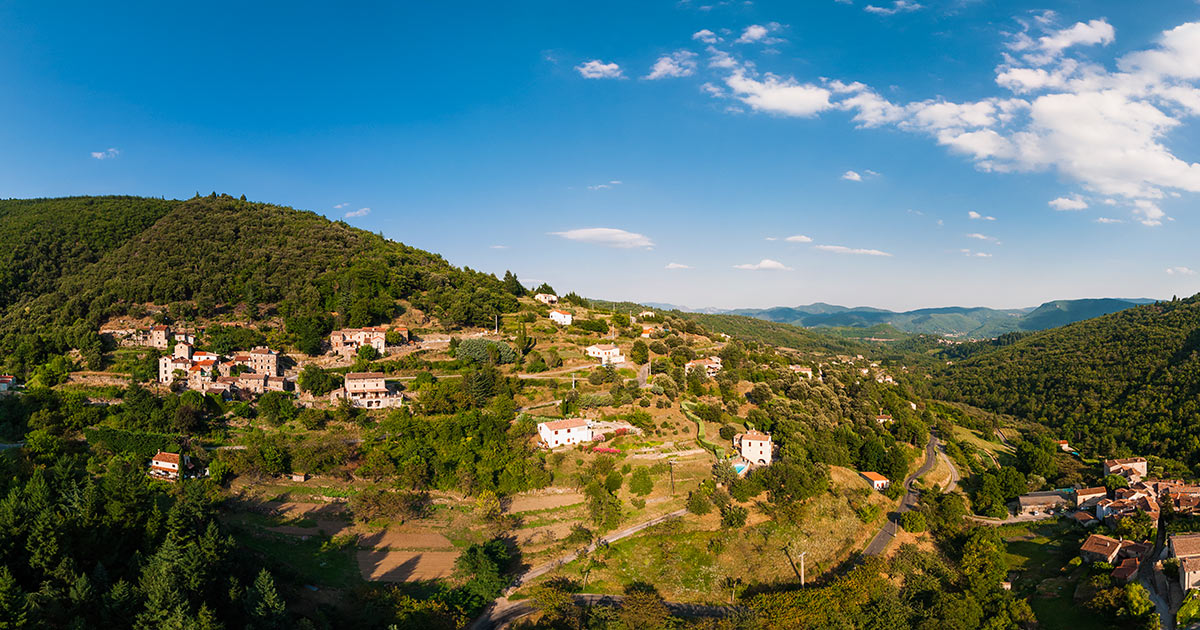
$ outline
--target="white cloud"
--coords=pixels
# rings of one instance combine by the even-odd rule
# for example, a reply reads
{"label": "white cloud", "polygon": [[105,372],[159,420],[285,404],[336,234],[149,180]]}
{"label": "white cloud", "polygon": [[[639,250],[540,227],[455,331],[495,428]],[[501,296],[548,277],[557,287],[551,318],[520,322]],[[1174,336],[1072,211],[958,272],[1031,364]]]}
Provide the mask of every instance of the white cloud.
{"label": "white cloud", "polygon": [[605,63],[599,60],[591,60],[580,65],[575,68],[584,78],[591,79],[600,79],[623,78],[623,71],[617,63]]}
{"label": "white cloud", "polygon": [[759,263],[734,265],[734,269],[749,270],[767,270],[790,271],[793,269],[777,261],[769,259],[762,259]]}
{"label": "white cloud", "polygon": [[609,182],[587,186],[587,189],[592,191],[610,189],[623,183],[619,180],[610,180]]}
{"label": "white cloud", "polygon": [[354,218],[366,216],[371,213],[371,208],[366,207],[355,210],[347,212],[344,216],[347,218]]}
{"label": "white cloud", "polygon": [[893,15],[898,13],[911,12],[924,8],[924,6],[918,3],[905,0],[895,0],[890,7],[870,5],[864,6],[864,11],[880,15]]}
{"label": "white cloud", "polygon": [[993,257],[990,253],[974,251],[969,249],[961,249],[960,252],[969,257],[986,258]]}
{"label": "white cloud", "polygon": [[991,242],[998,242],[998,240],[994,237],[979,233],[969,233],[964,235],[969,238]]}
{"label": "white cloud", "polygon": [[768,241],[776,241],[779,239],[776,237],[765,237],[765,240]]}
{"label": "white cloud", "polygon": [[508,249],[508,247],[509,246],[496,244],[497,245],[491,245],[490,248],[493,249]]}
{"label": "white cloud", "polygon": [[1184,266],[1177,266],[1175,267],[1171,267],[1166,269],[1166,273],[1169,275],[1196,275],[1196,271],[1188,267]]}
{"label": "white cloud", "polygon": [[644,235],[614,228],[584,228],[558,232],[549,233],[570,240],[617,248],[651,248],[655,245],[652,240]]}
{"label": "white cloud", "polygon": [[[737,100],[760,112],[807,118],[832,109],[848,112],[859,127],[889,126],[927,136],[985,172],[1051,172],[1072,181],[1098,198],[1114,199],[1145,225],[1160,225],[1169,219],[1158,200],[1182,193],[1200,193],[1200,164],[1177,156],[1172,147],[1189,145],[1178,141],[1186,117],[1200,116],[1200,21],[1165,30],[1150,47],[1121,55],[1111,64],[1086,58],[1099,46],[1115,42],[1115,30],[1104,20],[1083,21],[1062,29],[1054,27],[1057,15],[1044,11],[1023,24],[1023,31],[1013,36],[995,75],[1000,93],[973,101],[955,102],[939,98],[896,104],[866,84],[830,79],[809,82],[757,70],[751,63],[740,63],[722,51],[710,48],[710,66],[724,72],[728,91],[710,90],[712,96]],[[911,10],[915,2],[880,6],[876,12]]]}
{"label": "white cloud", "polygon": [[1100,217],[1096,219],[1096,223],[1109,224],[1115,224],[1124,223],[1124,220],[1106,217]]}
{"label": "white cloud", "polygon": [[659,58],[652,67],[650,73],[644,78],[651,80],[666,78],[691,76],[695,71],[697,65],[695,59],[697,53],[681,50]]}
{"label": "white cloud", "polygon": [[692,34],[692,39],[708,44],[713,44],[721,41],[721,38],[712,31],[708,29],[703,29]]}
{"label": "white cloud", "polygon": [[768,28],[764,26],[755,24],[746,27],[741,36],[737,39],[735,43],[751,43],[763,40],[768,36],[769,32]]}
{"label": "white cloud", "polygon": [[342,209],[348,206],[348,202],[342,202],[344,203],[340,203],[333,206],[334,209]]}
{"label": "white cloud", "polygon": [[815,248],[819,250],[840,254],[878,256],[889,257],[893,255],[880,250],[872,249],[853,248],[837,245],[816,245]]}
{"label": "white cloud", "polygon": [[683,264],[674,262],[669,262],[665,267],[665,269],[670,270],[674,270],[691,269],[692,267],[688,265]]}
{"label": "white cloud", "polygon": [[796,235],[789,236],[784,239],[786,242],[801,243],[807,243],[812,242],[811,238],[805,235],[798,234]]}
{"label": "white cloud", "polygon": [[725,79],[726,85],[731,89],[738,99],[756,110],[793,116],[808,117],[831,108],[830,97],[832,92],[813,84],[801,84],[791,79],[781,79],[773,75],[766,75],[762,81],[747,76],[740,68]]}
{"label": "white cloud", "polygon": [[1065,197],[1060,197],[1052,200],[1047,204],[1058,211],[1078,211],[1088,208],[1087,202],[1077,195],[1069,198]]}
{"label": "white cloud", "polygon": [[91,152],[90,154],[92,158],[99,160],[114,159],[121,153],[117,148],[110,148],[103,151]]}
{"label": "white cloud", "polygon": [[975,211],[968,211],[968,217],[973,220],[977,220],[996,221],[995,217],[982,215]]}
{"label": "white cloud", "polygon": [[841,179],[851,181],[858,182],[862,182],[862,177],[858,172],[851,170],[847,170],[841,177]]}

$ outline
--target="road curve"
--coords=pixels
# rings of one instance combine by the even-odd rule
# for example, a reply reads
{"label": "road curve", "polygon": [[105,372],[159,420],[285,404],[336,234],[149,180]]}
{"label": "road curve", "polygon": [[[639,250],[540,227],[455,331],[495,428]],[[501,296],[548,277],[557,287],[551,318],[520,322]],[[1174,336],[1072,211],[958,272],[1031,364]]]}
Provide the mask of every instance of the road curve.
{"label": "road curve", "polygon": [[[536,612],[534,605],[528,600],[511,601],[504,598],[494,603],[484,614],[477,618],[468,626],[468,630],[493,630],[504,627],[523,617]],[[678,617],[692,618],[701,617],[724,617],[740,609],[733,606],[719,606],[673,602],[664,602],[671,614]],[[603,606],[618,607],[623,600],[623,596],[596,594],[575,594],[571,597],[578,606]]]}
{"label": "road curve", "polygon": [[918,493],[913,487],[913,482],[930,471],[935,463],[939,443],[936,437],[931,434],[925,449],[926,458],[922,466],[905,480],[906,491],[896,512],[888,515],[888,519],[880,530],[863,551],[863,555],[868,556],[882,555],[898,532],[899,527],[898,523],[899,515],[913,508],[917,504]]}

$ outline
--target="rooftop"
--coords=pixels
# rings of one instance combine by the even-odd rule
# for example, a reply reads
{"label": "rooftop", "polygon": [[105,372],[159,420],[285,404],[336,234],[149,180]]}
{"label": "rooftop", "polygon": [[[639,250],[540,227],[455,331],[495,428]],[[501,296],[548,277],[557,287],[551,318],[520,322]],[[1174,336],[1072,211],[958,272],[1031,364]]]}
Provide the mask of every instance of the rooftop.
{"label": "rooftop", "polygon": [[572,418],[547,422],[540,424],[549,430],[559,430],[585,427],[588,425],[587,420],[580,418]]}
{"label": "rooftop", "polygon": [[1120,541],[1107,536],[1097,534],[1093,534],[1087,538],[1081,547],[1081,552],[1088,552],[1108,556],[1116,552],[1120,549],[1121,545]]}
{"label": "rooftop", "polygon": [[1200,533],[1191,533],[1187,534],[1177,534],[1170,537],[1170,543],[1176,557],[1184,558],[1182,557],[1200,556]]}
{"label": "rooftop", "polygon": [[346,374],[345,379],[348,380],[375,379],[382,379],[386,377],[385,373],[377,372],[352,372]]}
{"label": "rooftop", "polygon": [[152,458],[153,461],[177,464],[181,463],[179,454],[175,453],[161,452],[161,451]]}
{"label": "rooftop", "polygon": [[883,482],[890,481],[886,477],[876,472],[867,471],[869,472],[860,472],[859,474],[863,477],[870,481],[875,482]]}

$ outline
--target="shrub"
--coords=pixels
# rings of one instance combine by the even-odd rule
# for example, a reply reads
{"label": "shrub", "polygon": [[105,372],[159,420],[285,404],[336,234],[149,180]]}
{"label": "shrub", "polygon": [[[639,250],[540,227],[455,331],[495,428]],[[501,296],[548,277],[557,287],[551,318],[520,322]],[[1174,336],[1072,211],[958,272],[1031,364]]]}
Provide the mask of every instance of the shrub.
{"label": "shrub", "polygon": [[515,350],[507,344],[479,338],[460,340],[455,351],[455,357],[482,363],[486,363],[494,359],[496,364],[506,364],[515,362],[517,358]]}
{"label": "shrub", "polygon": [[701,515],[708,514],[712,509],[712,505],[706,493],[698,491],[693,491],[689,493],[686,505],[687,510],[692,514]]}
{"label": "shrub", "polygon": [[913,511],[904,512],[900,517],[900,524],[903,529],[911,533],[920,533],[926,531],[926,521],[924,516],[921,512]]}
{"label": "shrub", "polygon": [[739,529],[745,526],[748,516],[748,510],[743,507],[735,505],[729,505],[723,510],[721,522],[724,527],[735,529]]}

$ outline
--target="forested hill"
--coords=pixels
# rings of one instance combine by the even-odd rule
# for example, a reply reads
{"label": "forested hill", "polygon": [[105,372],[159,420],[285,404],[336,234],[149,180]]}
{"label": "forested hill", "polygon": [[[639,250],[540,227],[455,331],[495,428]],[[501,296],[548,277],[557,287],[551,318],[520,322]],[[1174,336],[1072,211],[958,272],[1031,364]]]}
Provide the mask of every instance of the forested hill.
{"label": "forested hill", "polygon": [[1200,465],[1200,295],[1190,298],[1150,304],[1047,331],[1030,334],[1007,344],[980,342],[977,348],[957,347],[957,353],[971,357],[946,367],[932,382],[935,396],[961,400],[987,409],[1039,421],[1055,429],[1059,435],[1088,455],[1158,455],[1179,459],[1193,466]]}
{"label": "forested hill", "polygon": [[105,318],[126,313],[133,304],[185,304],[202,316],[219,308],[241,308],[252,317],[269,308],[287,320],[339,313],[338,324],[361,326],[389,320],[403,308],[402,300],[451,325],[487,325],[495,314],[517,310],[516,297],[494,276],[452,266],[441,257],[308,212],[214,195],[182,202],[128,197],[94,197],[0,201],[0,356],[2,365],[17,371],[72,348],[88,351],[99,346],[96,330]]}

